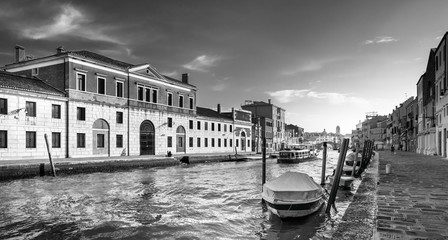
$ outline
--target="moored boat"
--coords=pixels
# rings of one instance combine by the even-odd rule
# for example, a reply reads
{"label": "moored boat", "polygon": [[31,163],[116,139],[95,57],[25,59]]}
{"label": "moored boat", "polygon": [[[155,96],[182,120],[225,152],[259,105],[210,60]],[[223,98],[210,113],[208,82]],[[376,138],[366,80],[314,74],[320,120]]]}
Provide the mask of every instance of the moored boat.
{"label": "moored boat", "polygon": [[262,197],[270,211],[281,218],[296,217],[301,217],[309,215],[317,211],[322,205],[324,201],[324,192],[321,186],[314,181],[309,175],[299,172],[286,172],[280,176],[264,184],[263,187]]}
{"label": "moored boat", "polygon": [[309,149],[304,149],[300,150],[294,149],[285,149],[280,151],[277,160],[278,163],[298,163],[303,161],[310,160],[316,158],[316,155],[312,154]]}

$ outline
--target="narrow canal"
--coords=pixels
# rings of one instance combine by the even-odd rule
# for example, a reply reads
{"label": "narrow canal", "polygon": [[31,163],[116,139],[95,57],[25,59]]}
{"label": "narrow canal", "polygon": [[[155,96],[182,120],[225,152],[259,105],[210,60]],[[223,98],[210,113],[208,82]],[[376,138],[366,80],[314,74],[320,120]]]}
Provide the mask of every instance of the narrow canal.
{"label": "narrow canal", "polygon": [[[271,214],[261,202],[261,161],[211,163],[135,170],[127,172],[101,173],[73,175],[54,178],[49,177],[0,182],[0,239],[330,239],[351,199],[359,183],[351,190],[339,191],[336,203],[339,212],[332,211],[331,217],[325,215],[325,205],[316,214],[300,219],[283,221]],[[267,159],[267,181],[287,171],[300,171],[308,173],[320,184],[322,160],[318,159],[298,164],[277,164],[275,159]],[[328,154],[327,175],[331,173],[336,166],[338,153],[330,150]]]}

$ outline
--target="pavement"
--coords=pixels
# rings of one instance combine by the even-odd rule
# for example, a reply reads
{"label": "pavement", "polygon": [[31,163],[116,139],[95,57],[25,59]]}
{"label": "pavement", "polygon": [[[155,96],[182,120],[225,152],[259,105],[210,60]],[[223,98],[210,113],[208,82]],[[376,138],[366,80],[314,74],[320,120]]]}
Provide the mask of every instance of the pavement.
{"label": "pavement", "polygon": [[[378,240],[401,239],[448,239],[448,159],[437,156],[430,156],[407,152],[397,151],[394,155],[389,151],[381,151],[380,154],[378,170],[379,176],[379,184],[377,187],[377,199],[376,230],[372,239]],[[390,163],[390,173],[386,173],[386,165]]]}

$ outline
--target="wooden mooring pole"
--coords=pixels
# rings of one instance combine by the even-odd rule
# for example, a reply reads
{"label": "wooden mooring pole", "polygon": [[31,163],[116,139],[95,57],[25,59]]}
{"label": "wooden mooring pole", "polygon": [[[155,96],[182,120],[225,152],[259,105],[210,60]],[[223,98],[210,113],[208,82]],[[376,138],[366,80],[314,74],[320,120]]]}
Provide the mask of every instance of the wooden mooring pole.
{"label": "wooden mooring pole", "polygon": [[47,136],[47,134],[44,134],[44,136],[46,144],[48,154],[50,163],[50,165],[53,177],[56,177],[56,173],[54,165],[52,159],[50,150],[48,141]]}
{"label": "wooden mooring pole", "polygon": [[341,148],[335,175],[333,181],[331,190],[326,209],[326,213],[329,214],[331,209],[331,206],[334,205],[335,200],[338,188],[339,188],[340,176],[341,178],[344,163],[348,147],[349,139],[344,138]]}
{"label": "wooden mooring pole", "polygon": [[321,185],[324,186],[325,184],[325,173],[326,169],[327,153],[327,142],[323,142],[323,151],[322,160],[323,158],[322,165],[322,170],[321,181]]}
{"label": "wooden mooring pole", "polygon": [[262,188],[266,181],[266,139],[263,135],[262,157]]}

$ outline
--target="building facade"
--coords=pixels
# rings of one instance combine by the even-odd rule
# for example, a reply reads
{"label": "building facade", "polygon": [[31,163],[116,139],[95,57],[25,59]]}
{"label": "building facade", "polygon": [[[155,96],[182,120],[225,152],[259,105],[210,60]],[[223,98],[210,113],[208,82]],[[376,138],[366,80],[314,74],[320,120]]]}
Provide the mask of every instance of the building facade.
{"label": "building facade", "polygon": [[447,34],[445,34],[441,40],[438,46],[435,51],[435,86],[436,90],[435,103],[436,130],[437,154],[444,157],[447,157],[447,140],[448,116],[447,112],[448,104],[448,90],[448,82],[446,74],[447,63],[446,58],[446,48]]}
{"label": "building facade", "polygon": [[417,152],[421,154],[429,155],[433,155],[437,154],[436,141],[435,107],[435,55],[436,49],[434,48],[430,50],[427,64],[425,73],[421,76],[417,84],[418,112],[418,135],[417,133],[418,143]]}
{"label": "building facade", "polygon": [[[230,118],[219,116],[215,118],[198,114],[196,104],[197,88],[189,83],[188,74],[183,74],[181,80],[174,79],[161,74],[150,64],[135,65],[112,59],[102,55],[87,51],[67,51],[60,46],[54,55],[33,59],[26,58],[24,47],[16,46],[16,61],[3,67],[6,71],[35,78],[63,93],[66,103],[61,110],[64,117],[64,133],[61,137],[65,145],[64,157],[114,156],[127,155],[161,155],[169,152],[181,154],[192,153],[251,151],[251,143],[246,140],[251,133],[250,113],[248,120],[238,120],[239,113],[235,110]],[[198,130],[198,121],[217,130]],[[205,138],[210,141],[205,148]],[[211,136],[209,132],[216,132],[216,136]],[[43,157],[36,153],[35,158]]]}
{"label": "building facade", "polygon": [[285,110],[279,107],[272,104],[270,98],[267,103],[262,101],[255,101],[247,100],[244,105],[240,106],[243,109],[251,112],[254,118],[266,118],[272,120],[273,135],[272,142],[272,148],[274,151],[278,151],[286,146],[285,135]]}

